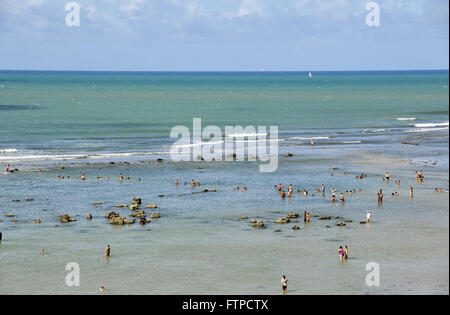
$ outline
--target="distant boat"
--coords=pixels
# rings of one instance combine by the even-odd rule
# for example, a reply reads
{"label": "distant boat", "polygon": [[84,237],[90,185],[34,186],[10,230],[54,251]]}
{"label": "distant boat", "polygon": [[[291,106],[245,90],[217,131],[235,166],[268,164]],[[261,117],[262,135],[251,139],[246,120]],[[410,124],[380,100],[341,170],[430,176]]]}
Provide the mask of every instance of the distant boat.
{"label": "distant boat", "polygon": [[309,71],[308,77],[312,78],[310,77],[312,77],[312,73],[310,72]]}

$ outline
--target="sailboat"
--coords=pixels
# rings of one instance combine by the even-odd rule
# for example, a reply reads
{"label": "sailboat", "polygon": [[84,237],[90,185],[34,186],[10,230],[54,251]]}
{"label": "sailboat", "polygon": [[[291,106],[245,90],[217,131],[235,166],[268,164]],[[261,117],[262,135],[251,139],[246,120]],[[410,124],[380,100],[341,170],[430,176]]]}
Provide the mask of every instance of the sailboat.
{"label": "sailboat", "polygon": [[312,77],[312,73],[310,72],[309,72],[308,77],[311,78]]}

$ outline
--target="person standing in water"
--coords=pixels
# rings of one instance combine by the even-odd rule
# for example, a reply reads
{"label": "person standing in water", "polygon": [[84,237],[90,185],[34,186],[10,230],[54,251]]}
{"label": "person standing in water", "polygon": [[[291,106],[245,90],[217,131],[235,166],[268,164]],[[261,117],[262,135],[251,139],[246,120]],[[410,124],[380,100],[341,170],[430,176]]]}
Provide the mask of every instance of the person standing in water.
{"label": "person standing in water", "polygon": [[85,174],[83,173],[81,177],[82,182],[83,181],[86,180]]}
{"label": "person standing in water", "polygon": [[341,245],[338,250],[338,253],[340,258],[340,262],[342,262],[344,255],[344,251]]}
{"label": "person standing in water", "polygon": [[369,223],[370,223],[371,215],[371,214],[368,209],[366,212],[366,222]]}
{"label": "person standing in water", "polygon": [[10,166],[8,163],[6,167],[6,172],[9,172],[10,170]]}
{"label": "person standing in water", "polygon": [[281,281],[281,285],[283,292],[283,294],[287,294],[287,291],[288,281],[285,275],[283,275]]}
{"label": "person standing in water", "polygon": [[347,259],[348,259],[348,249],[347,245],[345,246],[344,247],[344,258]]}
{"label": "person standing in water", "polygon": [[413,187],[411,186],[409,187],[410,197],[412,198],[414,194],[413,189]]}
{"label": "person standing in water", "polygon": [[105,250],[104,255],[106,257],[110,257],[110,251],[111,253],[110,245],[108,244]]}

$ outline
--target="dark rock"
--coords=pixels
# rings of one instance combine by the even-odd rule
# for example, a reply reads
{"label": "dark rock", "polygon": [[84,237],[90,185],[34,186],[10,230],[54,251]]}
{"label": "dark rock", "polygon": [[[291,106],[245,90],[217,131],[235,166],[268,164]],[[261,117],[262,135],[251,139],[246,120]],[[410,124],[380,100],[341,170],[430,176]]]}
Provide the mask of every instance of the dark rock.
{"label": "dark rock", "polygon": [[63,223],[67,223],[76,221],[77,220],[71,217],[67,214],[63,214],[59,216],[60,222]]}
{"label": "dark rock", "polygon": [[112,211],[108,212],[105,216],[105,218],[110,219],[115,217],[119,217],[119,213],[113,212],[115,211]]}
{"label": "dark rock", "polygon": [[290,222],[290,219],[287,217],[283,218],[276,219],[274,222],[273,220],[273,223],[282,224],[286,224]]}
{"label": "dark rock", "polygon": [[147,216],[145,212],[142,210],[138,210],[137,212],[130,214],[131,217],[135,217],[144,218]]}
{"label": "dark rock", "polygon": [[264,222],[260,220],[261,221],[258,221],[250,226],[254,227],[263,228],[265,227]]}
{"label": "dark rock", "polygon": [[118,205],[114,205],[111,207],[124,208],[128,207],[128,205],[126,204],[120,204]]}

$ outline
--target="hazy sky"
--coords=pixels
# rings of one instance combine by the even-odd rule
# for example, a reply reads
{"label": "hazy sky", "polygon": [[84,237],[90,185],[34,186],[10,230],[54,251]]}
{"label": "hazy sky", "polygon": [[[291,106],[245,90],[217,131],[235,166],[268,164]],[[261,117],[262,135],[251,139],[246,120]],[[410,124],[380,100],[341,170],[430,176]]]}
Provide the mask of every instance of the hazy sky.
{"label": "hazy sky", "polygon": [[366,5],[370,0],[77,0],[80,6],[80,27],[70,27],[66,26],[66,0],[0,0],[0,69],[98,70],[166,70],[170,71],[257,70],[380,70],[403,69],[449,69],[449,0],[382,0],[376,1],[380,6],[380,27],[370,27],[366,25]]}

